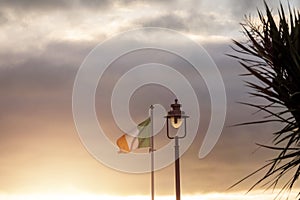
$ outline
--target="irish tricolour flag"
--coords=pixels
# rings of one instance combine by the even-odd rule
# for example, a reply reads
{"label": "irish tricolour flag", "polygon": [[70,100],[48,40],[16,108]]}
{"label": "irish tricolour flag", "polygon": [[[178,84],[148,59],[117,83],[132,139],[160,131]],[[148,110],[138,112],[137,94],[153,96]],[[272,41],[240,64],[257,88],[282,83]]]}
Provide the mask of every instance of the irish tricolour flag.
{"label": "irish tricolour flag", "polygon": [[119,147],[121,153],[122,152],[127,153],[139,148],[150,147],[150,141],[151,125],[151,121],[150,117],[148,118],[142,122],[137,126],[135,132],[134,130],[132,135],[125,134],[118,138],[116,142],[118,147]]}

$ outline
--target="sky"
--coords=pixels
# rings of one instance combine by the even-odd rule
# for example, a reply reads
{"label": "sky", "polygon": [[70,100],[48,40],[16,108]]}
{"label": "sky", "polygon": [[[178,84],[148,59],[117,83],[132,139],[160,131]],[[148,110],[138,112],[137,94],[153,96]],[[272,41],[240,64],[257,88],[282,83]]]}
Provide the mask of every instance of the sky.
{"label": "sky", "polygon": [[[256,101],[248,95],[249,89],[244,86],[243,78],[238,75],[245,72],[237,61],[225,55],[234,53],[230,47],[232,39],[243,40],[240,24],[246,15],[250,14],[256,18],[256,8],[263,9],[263,2],[259,0],[213,0],[161,1],[125,0],[113,1],[79,0],[73,1],[1,0],[0,5],[0,89],[1,93],[0,104],[0,194],[0,198],[7,199],[4,195],[11,195],[26,194],[87,194],[124,196],[149,195],[149,174],[134,174],[122,172],[110,168],[97,160],[84,146],[76,129],[72,111],[72,91],[77,72],[86,57],[97,45],[125,31],[147,27],[159,27],[175,30],[201,45],[208,53],[220,71],[225,85],[227,100],[227,111],[225,123],[222,133],[214,149],[203,159],[198,159],[198,152],[203,140],[210,116],[210,103],[209,94],[202,76],[189,76],[196,92],[201,112],[200,126],[195,139],[190,147],[181,158],[182,194],[188,196],[203,194],[244,194],[260,175],[252,178],[230,190],[227,190],[231,185],[255,170],[275,154],[265,149],[257,148],[256,143],[269,143],[272,137],[272,132],[281,126],[276,124],[257,126],[232,127],[233,124],[262,118],[263,114],[253,114],[255,110],[236,103],[242,101]],[[106,72],[106,79],[101,80],[97,88],[96,99],[97,115],[112,142],[123,134],[115,126],[107,103],[108,92],[121,76],[125,68],[134,64],[142,56],[155,57],[155,52],[140,51],[141,55],[133,54],[112,64],[112,70]],[[139,121],[145,116],[145,107],[153,102],[162,104],[167,111],[174,98],[173,94],[165,88],[153,85],[140,88],[132,95],[129,108],[133,118]],[[173,164],[155,172],[156,182],[156,194],[162,196],[174,195]],[[170,66],[183,61],[173,58],[166,53],[160,54]],[[167,141],[164,130],[157,137],[159,145],[163,146]],[[270,0],[269,4],[275,12],[279,2]],[[290,5],[299,8],[299,1],[290,0]],[[193,74],[193,72],[177,66],[184,73]],[[154,35],[152,40],[162,42],[160,37]],[[118,45],[128,47],[132,44],[124,42]]]}

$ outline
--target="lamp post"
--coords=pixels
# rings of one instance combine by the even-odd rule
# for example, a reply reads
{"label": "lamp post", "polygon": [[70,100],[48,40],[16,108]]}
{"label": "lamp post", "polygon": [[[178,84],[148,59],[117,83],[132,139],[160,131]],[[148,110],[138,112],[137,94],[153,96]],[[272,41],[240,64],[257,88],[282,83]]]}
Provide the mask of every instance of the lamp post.
{"label": "lamp post", "polygon": [[[170,139],[174,139],[175,141],[175,174],[176,194],[176,200],[180,200],[181,196],[180,191],[180,171],[179,152],[179,139],[185,138],[186,134],[186,119],[190,116],[185,115],[184,111],[181,111],[180,106],[181,108],[181,104],[179,104],[177,99],[175,99],[175,103],[171,105],[172,110],[169,111],[167,116],[165,116],[167,124],[167,137]],[[184,125],[184,135],[180,136],[177,135],[173,136],[170,135],[169,126],[169,121],[170,121],[173,128],[178,129],[180,128],[183,123]]]}

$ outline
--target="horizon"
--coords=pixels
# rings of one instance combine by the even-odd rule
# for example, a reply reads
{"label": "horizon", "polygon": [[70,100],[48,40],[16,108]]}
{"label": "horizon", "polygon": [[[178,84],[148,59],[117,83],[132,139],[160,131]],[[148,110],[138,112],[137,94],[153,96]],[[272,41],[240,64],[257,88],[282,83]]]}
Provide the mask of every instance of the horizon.
{"label": "horizon", "polygon": [[[121,199],[125,200],[129,199],[133,200],[150,199],[150,196],[144,195],[116,196],[108,195],[101,195],[85,193],[80,192],[78,193],[74,192],[68,193],[59,193],[55,194],[51,193],[31,194],[17,194],[11,195],[0,194],[0,200],[20,200],[18,199],[27,200],[48,200],[52,199],[63,200],[84,200],[82,199],[91,200],[101,199],[110,200],[117,200]],[[181,199],[192,200],[247,200],[256,199],[273,200],[277,195],[278,190],[273,192],[259,191],[253,191],[246,195],[247,191],[242,192],[228,193],[211,193],[205,194],[183,195]],[[174,199],[175,196],[169,195],[165,195],[163,196],[155,196],[155,200],[169,200]],[[295,192],[290,194],[289,193],[289,197],[294,198],[299,194]],[[288,195],[287,194],[280,196],[285,199]]]}

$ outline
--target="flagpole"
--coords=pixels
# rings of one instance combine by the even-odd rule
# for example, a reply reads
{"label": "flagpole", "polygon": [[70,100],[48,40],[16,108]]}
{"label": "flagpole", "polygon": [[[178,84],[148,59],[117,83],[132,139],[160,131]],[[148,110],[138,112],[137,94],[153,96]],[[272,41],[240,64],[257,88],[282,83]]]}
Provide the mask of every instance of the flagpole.
{"label": "flagpole", "polygon": [[151,147],[150,146],[151,158],[151,200],[154,200],[154,138],[153,138],[154,136],[153,131],[154,133],[153,118],[153,112],[154,106],[152,105],[150,106],[151,128],[151,137],[150,141]]}

